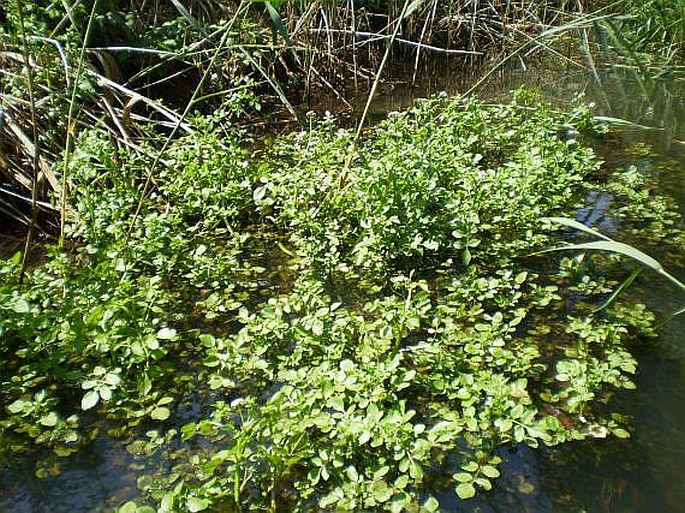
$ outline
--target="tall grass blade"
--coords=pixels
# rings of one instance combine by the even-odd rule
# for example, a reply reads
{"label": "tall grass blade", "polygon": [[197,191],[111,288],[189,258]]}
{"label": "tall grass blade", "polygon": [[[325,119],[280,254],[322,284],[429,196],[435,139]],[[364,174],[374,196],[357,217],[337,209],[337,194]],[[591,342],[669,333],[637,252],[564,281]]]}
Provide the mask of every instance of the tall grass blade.
{"label": "tall grass blade", "polygon": [[27,267],[30,250],[36,230],[38,210],[38,182],[40,171],[40,140],[38,134],[38,125],[36,111],[35,86],[33,68],[30,61],[28,41],[26,36],[24,10],[23,0],[16,0],[17,11],[19,16],[23,58],[27,73],[30,110],[34,148],[32,163],[33,163],[33,170],[31,180],[31,218],[26,237],[19,278],[20,283],[23,281]]}
{"label": "tall grass blade", "polygon": [[569,218],[559,217],[546,217],[541,219],[543,220],[570,227],[608,241],[611,241],[612,239],[589,227],[575,220]]}
{"label": "tall grass blade", "polygon": [[271,19],[272,24],[274,28],[281,36],[285,41],[288,48],[293,49],[294,45],[281,16],[277,9],[273,6],[271,2],[267,0],[264,3],[267,11]]}
{"label": "tall grass blade", "polygon": [[66,223],[68,188],[68,175],[71,153],[71,149],[72,141],[75,130],[75,123],[76,99],[80,81],[83,72],[84,66],[86,48],[90,37],[97,8],[99,4],[99,0],[94,0],[87,25],[80,52],[76,75],[72,88],[67,119],[67,125],[66,140],[65,144],[62,183],[60,199],[60,244],[64,243]]}
{"label": "tall grass blade", "polygon": [[589,250],[606,251],[624,255],[637,261],[659,273],[663,273],[663,268],[660,263],[653,258],[639,250],[629,245],[611,240],[598,241],[576,244],[571,244],[549,249],[542,252],[543,253],[547,252],[573,250],[578,250],[582,251]]}
{"label": "tall grass blade", "polygon": [[176,9],[181,15],[184,18],[190,23],[190,25],[204,35],[206,35],[205,30],[195,17],[191,15],[189,11],[181,4],[179,0],[170,0]]}
{"label": "tall grass blade", "polygon": [[378,69],[367,98],[362,115],[358,124],[354,139],[355,147],[360,137],[372,102],[390,53],[401,28],[402,22],[406,17],[406,15],[409,5],[409,1],[405,0],[400,16],[395,21],[395,27],[387,46],[381,62]]}
{"label": "tall grass blade", "polygon": [[666,271],[658,261],[645,253],[629,245],[611,239],[571,219],[565,218],[553,217],[544,219],[560,224],[576,228],[583,231],[600,237],[605,240],[576,244],[570,244],[546,250],[539,253],[544,253],[569,250],[578,250],[582,251],[589,250],[608,251],[626,256],[652,269],[668,280],[682,290],[685,291],[685,284]]}
{"label": "tall grass blade", "polygon": [[238,49],[248,62],[258,70],[276,93],[283,104],[284,104],[295,120],[298,119],[297,113],[280,86],[277,81],[273,79],[260,63],[247,51],[242,47],[238,47]]}

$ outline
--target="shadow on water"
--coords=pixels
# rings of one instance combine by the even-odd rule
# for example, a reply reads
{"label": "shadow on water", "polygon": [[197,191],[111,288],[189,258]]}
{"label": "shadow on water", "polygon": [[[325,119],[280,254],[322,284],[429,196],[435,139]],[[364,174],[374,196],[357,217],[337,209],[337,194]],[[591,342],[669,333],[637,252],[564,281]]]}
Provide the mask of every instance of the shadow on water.
{"label": "shadow on water", "polygon": [[[614,409],[633,418],[631,440],[606,439],[549,449],[533,450],[525,446],[500,450],[504,470],[493,491],[470,501],[457,501],[453,493],[438,496],[444,511],[478,513],[644,513],[685,511],[685,348],[685,319],[680,318],[665,327],[658,340],[633,348],[640,365],[636,378],[637,390],[618,394]],[[597,148],[610,169],[632,165],[659,182],[661,191],[673,197],[682,214],[685,209],[685,80],[638,81],[628,70],[600,70],[600,85],[588,74],[564,62],[547,63],[536,69],[510,69],[494,75],[477,94],[482,97],[500,101],[510,98],[510,91],[522,85],[538,87],[546,101],[563,108],[580,92],[596,104],[599,115],[631,121],[653,129],[639,130],[626,128]],[[35,476],[40,462],[34,457],[20,462],[0,463],[0,511],[10,513],[69,512],[105,511],[139,494],[136,488],[137,464],[122,443],[105,437],[95,440],[89,450],[59,460],[59,471],[40,479]],[[464,73],[464,65],[436,60],[423,69],[416,83],[412,83],[413,69],[395,69],[388,85],[371,106],[371,121],[381,119],[390,111],[405,109],[416,99],[445,91],[450,94],[463,93],[480,74],[480,69]],[[621,240],[621,227],[611,216],[614,200],[609,194],[598,191],[587,194],[586,205],[576,212],[579,220]],[[651,307],[658,312],[668,312],[675,302],[675,291],[644,272],[641,279]],[[680,278],[685,274],[685,261],[663,263]],[[318,111],[338,111],[339,106],[322,100],[310,106]],[[631,156],[624,149],[636,145],[649,145],[653,150]],[[354,104],[354,114],[361,110],[365,98],[361,93]]]}

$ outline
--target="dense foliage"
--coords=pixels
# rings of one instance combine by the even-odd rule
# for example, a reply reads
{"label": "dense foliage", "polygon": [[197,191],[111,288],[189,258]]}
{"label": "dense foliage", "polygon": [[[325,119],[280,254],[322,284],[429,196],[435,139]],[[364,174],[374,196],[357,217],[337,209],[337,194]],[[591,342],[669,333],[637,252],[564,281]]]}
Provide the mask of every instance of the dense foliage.
{"label": "dense foliage", "polygon": [[618,15],[615,20],[611,20],[605,27],[609,41],[622,56],[628,58],[633,65],[638,65],[644,69],[650,66],[676,69],[685,65],[685,4],[680,0],[652,0],[645,2],[626,0],[616,3],[615,10]]}
{"label": "dense foliage", "polygon": [[[395,56],[413,63],[416,76],[422,57],[444,54],[485,61],[496,59],[502,64],[515,55],[520,59],[553,47],[562,33],[581,34],[587,62],[593,63],[586,27],[600,27],[596,40],[647,72],[651,64],[676,66],[683,63],[683,3],[679,0],[641,2],[623,1],[606,6],[568,2],[530,2],[526,4],[504,0],[482,3],[459,0],[320,2],[175,0],[170,2],[87,0],[72,2],[10,0],[0,6],[0,176],[5,186],[0,194],[0,212],[19,223],[53,230],[57,214],[63,218],[70,191],[63,188],[53,164],[72,155],[72,132],[86,126],[102,131],[123,147],[141,151],[140,139],[153,146],[168,129],[190,132],[193,128],[185,117],[189,110],[209,112],[222,106],[243,121],[260,110],[261,103],[282,103],[285,115],[297,117],[296,104],[322,90],[341,99],[383,73],[379,65],[386,42],[392,41]],[[61,197],[57,205],[51,202],[50,194],[57,192]]]}
{"label": "dense foliage", "polygon": [[[176,141],[150,177],[150,159],[115,147],[95,131],[80,135],[69,170],[75,201],[69,220],[70,251],[51,250],[21,281],[19,255],[0,267],[0,447],[7,455],[40,444],[63,456],[82,449],[105,428],[130,442],[129,450],[142,458],[154,452],[167,456],[171,469],[139,482],[161,511],[234,510],[437,510],[435,492],[451,489],[464,500],[491,488],[500,474],[498,449],[522,443],[535,447],[594,437],[628,436],[623,420],[604,406],[614,389],[631,388],[636,363],[625,344],[640,334],[650,335],[652,315],[642,306],[617,303],[593,316],[593,306],[610,294],[616,258],[564,258],[555,278],[545,257],[529,256],[552,242],[544,216],[572,214],[579,191],[601,186],[632,197],[640,216],[664,206],[625,173],[607,180],[594,153],[580,142],[577,131],[594,127],[584,106],[565,116],[551,113],[523,91],[511,105],[492,105],[443,97],[422,101],[405,113],[394,114],[354,146],[354,135],[328,119],[311,121],[311,128],[257,147],[241,134],[224,130],[221,112],[202,121],[203,129]],[[646,220],[657,234],[676,235],[667,209]],[[145,509],[129,502],[120,511]],[[632,210],[624,210],[623,221],[630,224]]]}

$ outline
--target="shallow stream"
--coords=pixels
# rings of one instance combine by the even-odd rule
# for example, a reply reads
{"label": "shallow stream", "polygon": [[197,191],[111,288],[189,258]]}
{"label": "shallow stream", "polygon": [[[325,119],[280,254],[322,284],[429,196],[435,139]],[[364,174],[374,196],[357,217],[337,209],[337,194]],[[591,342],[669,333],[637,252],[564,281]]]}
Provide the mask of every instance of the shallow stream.
{"label": "shallow stream", "polygon": [[[664,326],[659,337],[632,349],[638,360],[637,390],[624,392],[614,399],[615,409],[632,418],[632,437],[625,441],[610,438],[561,447],[550,450],[532,450],[524,446],[502,452],[504,471],[493,492],[471,501],[457,502],[452,493],[439,497],[444,511],[516,513],[644,513],[685,511],[685,314]],[[672,196],[685,216],[685,80],[666,79],[645,82],[637,79],[629,70],[600,69],[595,76],[569,63],[536,69],[512,69],[494,74],[478,93],[482,98],[505,99],[511,90],[523,84],[539,87],[545,99],[563,108],[579,92],[596,104],[597,115],[625,120],[651,129],[627,126],[599,143],[597,150],[610,167],[633,165],[659,180],[661,191]],[[103,435],[86,451],[56,461],[41,454],[0,464],[0,512],[18,513],[106,511],[138,495],[136,481],[144,467],[149,471],[161,462],[151,459],[139,461],[127,451],[124,443]],[[420,71],[417,82],[412,83],[413,69],[397,69],[396,76],[372,104],[372,120],[409,106],[415,98],[437,93],[457,94],[467,89],[477,75],[463,74],[463,62],[437,62]],[[586,207],[578,211],[578,219],[621,240],[632,242],[612,218],[612,197],[602,194],[588,195]],[[650,307],[662,316],[676,307],[676,290],[647,271],[637,280]],[[643,248],[654,254],[679,280],[685,277],[684,255],[660,255],[656,248]],[[339,110],[339,105],[323,101],[310,106],[316,110]],[[651,151],[627,156],[626,148],[649,144]],[[366,98],[360,94],[358,109]]]}

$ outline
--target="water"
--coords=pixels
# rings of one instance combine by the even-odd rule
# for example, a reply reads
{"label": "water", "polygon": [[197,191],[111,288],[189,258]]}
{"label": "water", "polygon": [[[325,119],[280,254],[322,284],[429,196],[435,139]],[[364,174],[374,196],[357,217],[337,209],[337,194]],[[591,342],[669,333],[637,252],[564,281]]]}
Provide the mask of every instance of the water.
{"label": "water", "polygon": [[[136,483],[136,465],[122,442],[107,438],[102,436],[84,450],[67,458],[56,458],[46,453],[19,461],[14,461],[10,471],[5,471],[0,474],[0,511],[10,513],[65,513],[110,511],[114,507],[131,498],[139,495]],[[36,476],[37,471],[45,476],[41,478]]]}
{"label": "water", "polygon": [[[524,446],[501,450],[504,471],[493,492],[470,501],[456,501],[452,492],[439,496],[444,511],[492,513],[641,513],[685,512],[685,336],[685,314],[664,327],[658,339],[632,348],[640,363],[636,390],[622,393],[614,400],[614,409],[632,418],[631,440],[605,439],[551,449],[533,450]],[[598,149],[610,169],[631,164],[659,180],[661,190],[674,198],[681,213],[685,213],[685,81],[640,81],[628,70],[599,70],[599,80],[568,63],[563,62],[533,70],[520,66],[496,74],[478,91],[484,98],[507,99],[510,91],[523,84],[539,87],[545,99],[561,107],[579,92],[597,104],[598,115],[628,120],[654,129],[626,129],[604,141]],[[88,450],[59,460],[38,456],[1,464],[0,469],[0,512],[16,513],[105,511],[139,495],[136,485],[141,465],[126,451],[124,443],[105,437],[97,438]],[[388,112],[408,107],[414,100],[443,90],[453,95],[465,91],[481,71],[465,74],[461,63],[434,61],[428,69],[423,69],[416,83],[412,83],[413,69],[396,67],[393,84],[382,91],[371,106],[371,123]],[[603,193],[588,194],[587,205],[577,213],[579,219],[621,240],[623,234],[610,215],[614,199]],[[648,273],[642,273],[642,285],[649,289],[646,297],[654,310],[662,314],[676,307],[675,290]],[[680,280],[685,279],[685,260],[682,255],[657,255]],[[655,151],[647,156],[625,157],[621,149],[639,143],[649,144]],[[312,108],[336,110],[337,104],[319,100]],[[358,116],[366,97],[358,95],[352,117]],[[37,468],[46,475],[37,479]]]}

